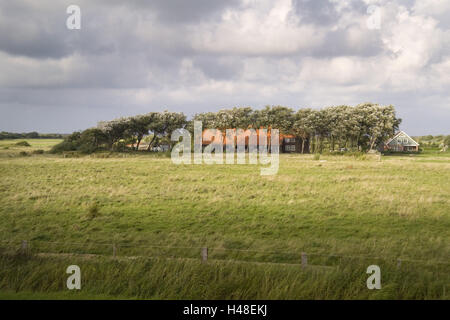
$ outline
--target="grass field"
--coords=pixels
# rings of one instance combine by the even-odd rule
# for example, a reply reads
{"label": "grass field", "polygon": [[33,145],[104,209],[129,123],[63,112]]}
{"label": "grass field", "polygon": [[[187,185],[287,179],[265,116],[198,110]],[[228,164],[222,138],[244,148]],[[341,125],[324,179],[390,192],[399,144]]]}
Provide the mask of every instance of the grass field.
{"label": "grass field", "polygon": [[[8,158],[20,156],[20,152],[25,153],[28,155],[37,154],[40,150],[44,151],[48,151],[52,147],[63,140],[57,139],[19,139],[17,140],[0,140],[0,158]],[[24,141],[28,142],[30,146],[25,146],[17,145]]]}
{"label": "grass field", "polygon": [[[384,156],[380,162],[375,157],[323,156],[317,161],[310,155],[280,155],[280,169],[276,176],[260,176],[260,167],[253,165],[187,165],[175,166],[168,157],[148,154],[100,154],[65,159],[61,155],[33,154],[34,149],[48,150],[58,140],[27,140],[32,147],[16,147],[16,141],[0,141],[0,246],[2,250],[0,262],[0,298],[98,298],[285,299],[361,299],[374,298],[423,299],[449,299],[450,270],[450,154],[431,150],[419,155]],[[70,264],[79,264],[82,270],[83,289],[74,294],[65,289],[65,268]],[[367,290],[365,268],[372,264],[380,265],[382,273],[382,290]],[[16,252],[22,240],[27,240],[33,253],[24,255]],[[201,264],[200,247],[209,247],[209,263]],[[301,252],[307,252],[310,267],[303,269],[299,266]],[[112,258],[112,243],[117,247],[117,259]],[[396,262],[400,257],[403,261],[399,270]]]}

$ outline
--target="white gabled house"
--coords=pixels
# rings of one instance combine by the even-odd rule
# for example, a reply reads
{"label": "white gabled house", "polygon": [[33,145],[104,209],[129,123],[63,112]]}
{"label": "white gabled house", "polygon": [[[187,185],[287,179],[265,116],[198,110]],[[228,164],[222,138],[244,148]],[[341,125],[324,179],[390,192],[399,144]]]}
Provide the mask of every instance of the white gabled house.
{"label": "white gabled house", "polygon": [[419,144],[407,134],[403,131],[400,131],[385,143],[383,147],[384,151],[403,152],[418,152],[419,150]]}

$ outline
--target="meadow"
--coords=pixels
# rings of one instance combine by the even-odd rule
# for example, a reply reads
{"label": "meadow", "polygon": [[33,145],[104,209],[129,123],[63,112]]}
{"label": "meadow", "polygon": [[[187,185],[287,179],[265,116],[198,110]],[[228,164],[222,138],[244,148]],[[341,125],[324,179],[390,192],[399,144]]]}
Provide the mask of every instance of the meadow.
{"label": "meadow", "polygon": [[[0,140],[0,298],[55,298],[239,299],[448,299],[450,279],[450,196],[450,154],[431,149],[419,155],[377,156],[361,155],[349,156],[323,155],[318,159],[312,155],[281,154],[278,175],[261,177],[259,165],[174,165],[165,154],[131,153],[99,153],[91,155],[52,155],[33,151],[47,150],[59,140],[28,139],[30,146],[17,146],[15,140]],[[83,289],[78,292],[69,292],[65,287],[65,267],[77,263],[82,269]],[[382,272],[382,290],[367,290],[365,269],[372,264],[380,265]],[[209,247],[208,263],[200,262],[201,247]],[[302,251],[307,253],[309,266],[303,269],[300,264]],[[25,253],[20,250],[22,240],[26,240],[29,247]]]}

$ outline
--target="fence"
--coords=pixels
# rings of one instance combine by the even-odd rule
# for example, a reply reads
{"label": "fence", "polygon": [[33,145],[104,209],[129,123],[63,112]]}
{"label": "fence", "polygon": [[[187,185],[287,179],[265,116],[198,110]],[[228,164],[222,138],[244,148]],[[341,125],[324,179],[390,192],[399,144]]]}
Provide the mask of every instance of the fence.
{"label": "fence", "polygon": [[163,258],[196,259],[205,263],[209,261],[217,261],[253,263],[262,264],[296,265],[303,269],[313,267],[329,268],[342,264],[344,259],[354,262],[356,260],[372,263],[383,261],[395,264],[398,270],[407,263],[421,264],[430,266],[449,265],[450,261],[439,261],[415,259],[400,257],[395,258],[389,257],[378,257],[367,255],[351,255],[329,254],[310,252],[266,251],[259,250],[188,246],[139,245],[113,242],[109,243],[93,242],[63,242],[40,240],[5,241],[0,240],[0,248],[23,252],[45,255],[85,255],[102,257],[123,258]]}

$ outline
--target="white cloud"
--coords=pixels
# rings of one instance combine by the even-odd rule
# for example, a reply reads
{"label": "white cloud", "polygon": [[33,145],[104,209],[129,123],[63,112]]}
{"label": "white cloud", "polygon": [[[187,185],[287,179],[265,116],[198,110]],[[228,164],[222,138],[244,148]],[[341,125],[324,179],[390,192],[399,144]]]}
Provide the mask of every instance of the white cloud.
{"label": "white cloud", "polygon": [[[1,20],[0,41],[0,92],[6,92],[0,100],[0,109],[4,113],[1,125],[15,125],[20,128],[20,117],[9,118],[11,105],[44,106],[53,107],[51,96],[62,107],[72,108],[75,104],[64,101],[64,96],[76,90],[78,97],[75,101],[89,106],[90,118],[109,117],[105,110],[112,104],[111,118],[122,113],[131,114],[150,110],[174,109],[188,114],[238,105],[286,104],[292,107],[366,102],[395,103],[402,116],[416,125],[421,103],[428,103],[428,112],[440,115],[449,113],[450,57],[450,27],[444,23],[450,16],[450,1],[412,1],[365,0],[366,5],[359,1],[320,1],[326,5],[327,15],[322,12],[309,16],[298,14],[321,9],[316,2],[310,9],[311,2],[302,1],[298,8],[292,0],[268,1],[243,0],[237,5],[209,7],[204,13],[212,16],[191,20],[188,13],[164,12],[166,5],[162,2],[148,6],[135,2],[119,6],[117,2],[95,2],[81,1],[82,29],[79,33],[68,33],[64,28],[65,11],[45,0],[39,8],[26,1],[8,3],[8,19]],[[378,5],[382,11],[381,30],[368,30],[366,7],[371,4]],[[75,127],[81,128],[84,121],[80,118]],[[28,17],[25,24],[18,23],[24,16]],[[203,1],[195,3],[203,9]],[[327,22],[315,20],[327,17]],[[65,121],[51,121],[51,125]],[[12,30],[18,30],[12,38]],[[66,101],[74,101],[69,95]]]}
{"label": "white cloud", "polygon": [[323,41],[324,33],[311,25],[300,25],[298,17],[293,14],[292,0],[282,0],[275,2],[267,1],[247,1],[244,9],[229,9],[223,13],[222,20],[212,24],[200,24],[192,35],[192,46],[198,51],[226,54],[249,55],[280,55],[293,54],[320,45]]}

